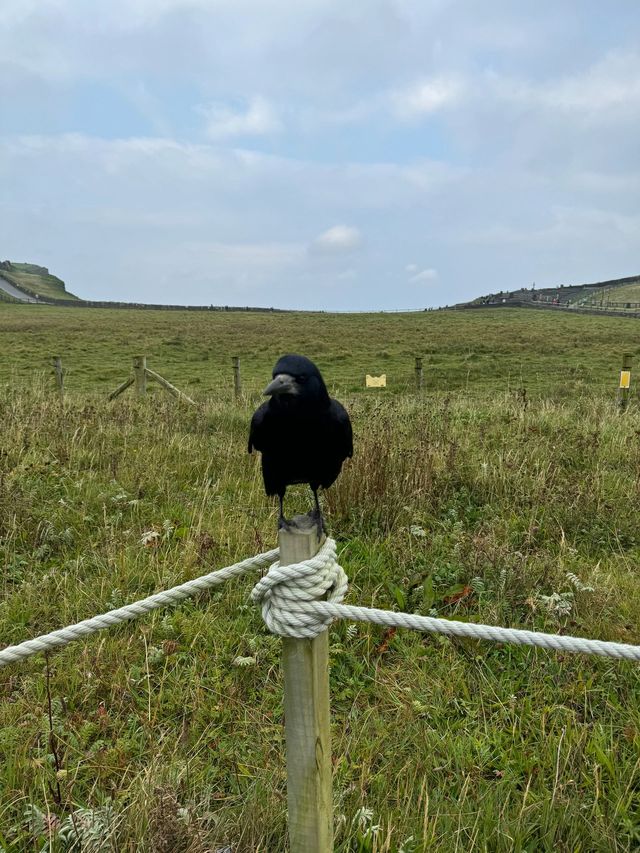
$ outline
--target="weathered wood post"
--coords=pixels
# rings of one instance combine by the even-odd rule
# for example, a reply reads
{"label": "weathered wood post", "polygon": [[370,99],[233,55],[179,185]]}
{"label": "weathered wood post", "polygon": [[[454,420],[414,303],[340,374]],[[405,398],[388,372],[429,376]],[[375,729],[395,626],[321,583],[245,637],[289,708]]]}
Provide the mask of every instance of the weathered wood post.
{"label": "weathered wood post", "polygon": [[[291,853],[332,853],[333,843],[332,769],[331,763],[328,630],[314,639],[300,639],[283,638],[284,707],[287,774],[288,827]],[[279,530],[280,564],[286,565],[308,559],[316,554],[321,543],[315,523],[305,516],[296,516],[289,530]]]}
{"label": "weathered wood post", "polygon": [[52,361],[56,378],[56,382],[59,392],[61,403],[64,402],[64,377],[61,357],[53,357]]}
{"label": "weathered wood post", "polygon": [[619,390],[619,397],[618,402],[620,411],[625,411],[628,405],[630,390],[630,384],[632,360],[632,354],[627,352],[628,353],[623,353],[622,364],[622,368],[620,373]]}
{"label": "weathered wood post", "polygon": [[135,380],[135,388],[137,396],[143,396],[146,392],[146,381],[147,375],[146,360],[146,356],[136,356],[133,360],[133,368]]}
{"label": "weathered wood post", "polygon": [[233,356],[232,360],[234,379],[234,390],[236,401],[240,398],[242,394],[242,390],[240,368],[240,358],[237,356]]}
{"label": "weathered wood post", "polygon": [[174,396],[181,400],[183,400],[193,405],[197,405],[194,401],[156,372],[146,367],[145,372],[147,377],[159,383],[163,388]]}
{"label": "weathered wood post", "polygon": [[415,357],[415,365],[416,383],[416,387],[418,391],[422,390],[423,386],[423,374],[422,357]]}

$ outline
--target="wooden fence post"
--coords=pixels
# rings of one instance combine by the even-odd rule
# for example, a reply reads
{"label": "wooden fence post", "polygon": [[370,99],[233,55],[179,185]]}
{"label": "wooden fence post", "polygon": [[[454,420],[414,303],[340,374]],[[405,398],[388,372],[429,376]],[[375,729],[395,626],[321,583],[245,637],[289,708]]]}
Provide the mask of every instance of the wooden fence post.
{"label": "wooden fence post", "polygon": [[630,384],[632,360],[632,354],[627,352],[623,354],[619,385],[619,398],[618,402],[621,411],[625,411],[628,404],[630,393]]}
{"label": "wooden fence post", "polygon": [[422,357],[415,357],[415,366],[416,382],[416,386],[418,391],[422,390],[423,386],[423,374]]}
{"label": "wooden fence post", "polygon": [[[332,853],[333,843],[332,769],[331,761],[328,630],[314,639],[301,639],[283,638],[284,707],[287,773],[288,828],[291,853]],[[289,530],[279,530],[280,564],[286,565],[308,559],[316,554],[321,543],[315,523],[305,516],[296,516]]]}
{"label": "wooden fence post", "polygon": [[240,358],[237,356],[233,356],[232,361],[234,377],[234,391],[236,400],[240,398],[242,393],[241,377],[240,370]]}
{"label": "wooden fence post", "polygon": [[135,383],[136,395],[143,396],[146,392],[146,380],[147,376],[146,371],[146,356],[136,356],[133,360],[133,367],[135,379]]}
{"label": "wooden fence post", "polygon": [[61,402],[65,401],[64,400],[64,377],[61,357],[53,357],[52,361],[56,378],[56,381],[59,392]]}

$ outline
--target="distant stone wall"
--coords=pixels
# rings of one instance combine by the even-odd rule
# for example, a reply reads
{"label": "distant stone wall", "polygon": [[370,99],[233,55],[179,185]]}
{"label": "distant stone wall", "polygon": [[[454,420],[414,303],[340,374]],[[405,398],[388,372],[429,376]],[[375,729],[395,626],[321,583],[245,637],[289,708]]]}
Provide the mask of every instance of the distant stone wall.
{"label": "distant stone wall", "polygon": [[255,312],[276,313],[290,313],[289,309],[285,309],[245,306],[217,306],[213,305],[205,306],[170,305],[105,301],[70,300],[48,297],[40,297],[40,303],[64,307],[83,308],[98,308],[121,309],[179,311]]}

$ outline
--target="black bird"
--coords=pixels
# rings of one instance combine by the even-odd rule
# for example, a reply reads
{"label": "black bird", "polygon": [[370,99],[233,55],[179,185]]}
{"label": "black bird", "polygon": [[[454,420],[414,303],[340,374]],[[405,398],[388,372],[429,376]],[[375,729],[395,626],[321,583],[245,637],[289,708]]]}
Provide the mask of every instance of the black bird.
{"label": "black bird", "polygon": [[314,495],[315,509],[312,515],[321,530],[323,526],[317,491],[319,487],[328,488],[338,477],[344,460],[353,454],[352,429],[348,413],[340,403],[329,396],[320,372],[313,362],[304,356],[289,354],[279,359],[273,370],[273,380],[262,393],[271,398],[259,407],[252,417],[248,446],[249,454],[254,449],[261,451],[263,479],[267,496],[278,495],[280,506],[279,527],[288,525],[284,515],[283,502],[287,485],[309,483]]}

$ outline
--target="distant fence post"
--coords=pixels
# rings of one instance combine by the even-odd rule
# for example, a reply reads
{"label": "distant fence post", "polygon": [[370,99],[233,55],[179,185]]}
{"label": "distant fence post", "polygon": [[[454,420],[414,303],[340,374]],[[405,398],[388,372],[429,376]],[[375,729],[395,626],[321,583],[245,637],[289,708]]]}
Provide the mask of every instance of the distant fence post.
{"label": "distant fence post", "polygon": [[242,394],[241,376],[240,369],[240,358],[237,356],[233,356],[232,360],[234,379],[234,391],[236,400],[240,398]]}
{"label": "distant fence post", "polygon": [[[284,675],[284,706],[287,776],[288,828],[291,853],[332,853],[333,843],[332,768],[331,760],[328,631],[313,639],[283,638],[282,662]],[[320,545],[316,525],[303,524],[303,519],[299,517],[291,523],[290,530],[279,530],[280,565],[284,566],[314,557]]]}
{"label": "distant fence post", "polygon": [[146,392],[146,356],[136,356],[133,360],[133,367],[135,382],[136,395],[143,396]]}
{"label": "distant fence post", "polygon": [[415,367],[416,383],[416,387],[418,391],[422,390],[423,386],[423,374],[422,357],[415,357]]}
{"label": "distant fence post", "polygon": [[620,411],[625,411],[628,405],[630,390],[630,384],[632,360],[632,354],[627,352],[623,354],[622,363],[622,368],[620,373],[619,390],[619,400],[618,400]]}
{"label": "distant fence post", "polygon": [[61,357],[53,357],[52,361],[56,378],[56,381],[59,392],[61,402],[65,401],[64,400],[64,377]]}

